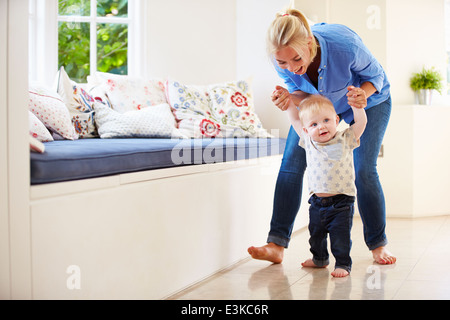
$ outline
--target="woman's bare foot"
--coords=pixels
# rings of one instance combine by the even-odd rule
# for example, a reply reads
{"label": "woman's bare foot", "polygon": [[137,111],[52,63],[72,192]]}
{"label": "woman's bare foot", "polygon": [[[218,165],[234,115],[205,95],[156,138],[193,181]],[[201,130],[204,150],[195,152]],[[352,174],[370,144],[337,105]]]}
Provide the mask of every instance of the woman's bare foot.
{"label": "woman's bare foot", "polygon": [[260,247],[255,247],[253,246],[248,248],[248,252],[254,259],[263,260],[269,261],[277,264],[282,262],[284,255],[284,251],[285,247],[279,246],[273,243],[268,243],[267,245]]}
{"label": "woman's bare foot", "polygon": [[304,267],[309,267],[320,268],[324,268],[328,266],[329,265],[322,266],[318,266],[314,263],[312,259],[309,259],[300,264]]}
{"label": "woman's bare foot", "polygon": [[347,270],[339,268],[337,268],[330,274],[334,277],[345,277],[349,275],[349,272]]}
{"label": "woman's bare foot", "polygon": [[373,257],[376,263],[377,262],[379,264],[392,264],[396,263],[396,257],[395,257],[383,246],[382,246],[372,250]]}

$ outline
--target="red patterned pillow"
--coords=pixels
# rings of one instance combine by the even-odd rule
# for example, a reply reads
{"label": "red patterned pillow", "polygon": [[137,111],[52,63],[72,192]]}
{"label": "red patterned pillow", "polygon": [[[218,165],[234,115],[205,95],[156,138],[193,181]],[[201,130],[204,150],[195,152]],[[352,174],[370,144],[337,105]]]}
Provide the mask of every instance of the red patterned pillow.
{"label": "red patterned pillow", "polygon": [[52,141],[54,140],[52,136],[48,130],[40,120],[30,111],[29,112],[29,130],[30,136],[31,136],[41,142]]}
{"label": "red patterned pillow", "polygon": [[32,86],[29,90],[29,109],[48,129],[66,139],[71,140],[77,139],[78,137],[72,125],[71,118],[68,110],[61,98],[57,93],[41,86]]}

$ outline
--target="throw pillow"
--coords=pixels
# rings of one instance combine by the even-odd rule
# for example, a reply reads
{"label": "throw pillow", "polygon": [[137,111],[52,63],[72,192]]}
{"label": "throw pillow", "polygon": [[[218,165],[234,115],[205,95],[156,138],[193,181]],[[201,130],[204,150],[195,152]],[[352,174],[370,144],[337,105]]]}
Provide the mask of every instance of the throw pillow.
{"label": "throw pillow", "polygon": [[54,140],[52,136],[48,130],[42,122],[30,111],[29,112],[29,130],[30,136],[31,136],[41,142],[52,141]]}
{"label": "throw pillow", "polygon": [[96,112],[95,121],[97,125],[100,138],[185,138],[180,134],[175,126],[175,120],[171,111],[170,107],[167,103],[138,110],[128,111],[124,113],[120,113],[99,102],[95,102],[94,107]]}
{"label": "throw pillow", "polygon": [[78,138],[71,121],[71,118],[68,110],[61,98],[57,93],[39,85],[32,85],[29,89],[29,109],[48,129],[66,139],[73,140]]}
{"label": "throw pillow", "polygon": [[101,87],[105,92],[112,105],[112,108],[117,111],[122,113],[133,110],[138,110],[143,108],[162,104],[167,102],[164,91],[164,85],[162,81],[157,79],[144,79],[144,78],[128,76],[112,74],[108,73],[96,72],[93,76],[88,78],[88,84],[92,87]]}
{"label": "throw pillow", "polygon": [[215,119],[221,126],[223,137],[255,137],[266,138],[271,136],[264,128],[259,118],[254,109],[253,95],[248,81],[233,81],[220,84],[215,84],[208,86],[207,92],[211,99],[210,107],[211,109],[211,118]]}
{"label": "throw pillow", "polygon": [[225,138],[232,137],[272,137],[264,128],[254,109],[253,97],[250,88],[250,84],[246,81],[239,81],[216,84],[206,86],[186,85],[174,80],[168,79],[166,86],[166,96],[173,109],[174,114],[178,122],[179,129],[185,135],[191,138],[212,137],[221,137]]}
{"label": "throw pillow", "polygon": [[57,93],[60,95],[69,111],[71,116],[71,120],[75,130],[79,138],[90,138],[98,136],[95,125],[94,118],[94,112],[93,107],[94,101],[93,97],[89,94],[82,85],[71,80],[63,67],[61,67],[59,71],[57,83]]}
{"label": "throw pillow", "polygon": [[206,86],[186,85],[174,80],[168,80],[166,86],[166,97],[173,109],[174,114],[177,121],[179,130],[186,136],[190,138],[213,137],[218,136],[220,132],[220,126],[212,120],[210,118],[210,107],[209,109],[210,100],[208,95]]}

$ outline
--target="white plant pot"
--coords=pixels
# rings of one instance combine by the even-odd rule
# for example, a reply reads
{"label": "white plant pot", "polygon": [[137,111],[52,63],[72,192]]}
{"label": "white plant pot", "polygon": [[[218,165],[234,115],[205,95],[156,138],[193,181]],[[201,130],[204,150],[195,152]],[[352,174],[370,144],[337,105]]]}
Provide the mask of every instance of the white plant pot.
{"label": "white plant pot", "polygon": [[432,90],[430,89],[420,89],[422,90],[415,91],[415,100],[416,104],[425,105],[431,105],[432,97]]}

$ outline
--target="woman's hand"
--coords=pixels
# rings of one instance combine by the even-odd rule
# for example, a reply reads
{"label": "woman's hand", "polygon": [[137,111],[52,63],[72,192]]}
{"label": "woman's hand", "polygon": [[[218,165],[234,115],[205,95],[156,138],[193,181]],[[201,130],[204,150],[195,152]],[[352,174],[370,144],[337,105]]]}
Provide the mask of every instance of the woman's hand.
{"label": "woman's hand", "polygon": [[288,90],[280,86],[276,86],[276,90],[272,93],[271,97],[272,101],[279,109],[283,111],[287,110],[291,102],[291,96]]}
{"label": "woman's hand", "polygon": [[367,101],[366,92],[362,89],[357,87],[351,86],[350,86],[346,89],[348,89],[347,97],[349,105],[356,108],[365,108],[367,105]]}

